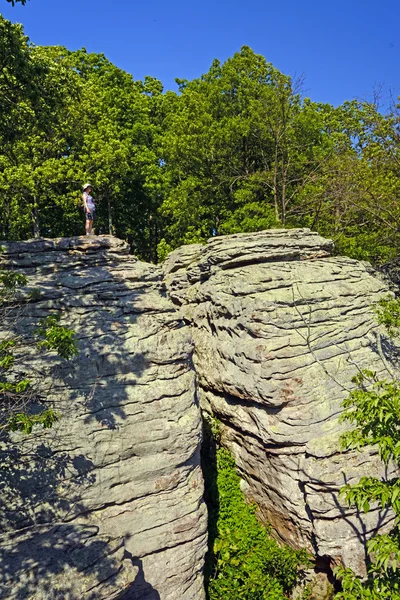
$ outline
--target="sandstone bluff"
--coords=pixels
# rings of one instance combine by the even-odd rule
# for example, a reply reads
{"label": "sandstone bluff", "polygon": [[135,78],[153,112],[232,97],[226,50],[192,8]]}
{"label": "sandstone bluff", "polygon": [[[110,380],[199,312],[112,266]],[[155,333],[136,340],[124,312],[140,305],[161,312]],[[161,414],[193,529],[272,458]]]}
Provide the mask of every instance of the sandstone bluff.
{"label": "sandstone bluff", "polygon": [[55,356],[41,357],[29,341],[19,351],[19,369],[34,379],[43,396],[48,396],[62,417],[53,428],[24,438],[15,434],[0,446],[1,560],[0,596],[18,599],[93,599],[204,600],[202,570],[207,544],[207,522],[200,465],[201,410],[212,413],[222,422],[223,443],[232,450],[242,477],[244,492],[258,503],[261,517],[272,524],[278,537],[294,546],[309,548],[325,570],[341,561],[362,573],[365,541],[379,527],[390,528],[393,516],[372,511],[365,516],[342,504],[338,492],[344,482],[353,482],[364,473],[382,473],[376,453],[338,452],[340,403],[352,387],[351,377],[361,368],[372,368],[383,378],[395,367],[391,362],[391,348],[373,318],[370,304],[388,291],[384,282],[365,264],[347,258],[331,256],[332,243],[307,230],[276,230],[214,238],[205,245],[185,246],[172,253],[162,267],[142,263],[129,254],[125,242],[106,236],[5,243],[0,268],[12,268],[28,276],[28,290],[21,299],[17,320],[12,316],[0,325],[0,336],[32,333],[39,318],[53,310],[62,311],[62,320],[77,332],[80,356],[70,364]]}

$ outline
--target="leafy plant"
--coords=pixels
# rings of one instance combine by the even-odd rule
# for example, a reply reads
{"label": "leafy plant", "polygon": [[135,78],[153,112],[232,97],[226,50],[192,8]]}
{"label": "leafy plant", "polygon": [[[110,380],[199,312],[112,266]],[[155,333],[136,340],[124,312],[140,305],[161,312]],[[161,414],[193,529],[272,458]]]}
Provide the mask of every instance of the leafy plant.
{"label": "leafy plant", "polygon": [[2,287],[0,288],[3,294],[14,294],[17,288],[25,285],[27,281],[26,277],[22,274],[17,273],[13,271],[4,271],[0,273],[0,284]]}
{"label": "leafy plant", "polygon": [[44,338],[44,340],[38,343],[38,349],[54,350],[62,357],[66,359],[70,359],[78,355],[77,343],[76,343],[74,331],[65,327],[60,325],[61,315],[57,314],[49,315],[39,321],[39,327],[36,331],[36,334]]}
{"label": "leafy plant", "polygon": [[[29,435],[35,425],[50,428],[58,418],[57,412],[50,408],[45,408],[41,411],[32,414],[29,408],[31,401],[37,399],[30,379],[18,376],[14,369],[16,360],[14,353],[18,346],[20,338],[1,339],[0,347],[0,430],[19,431]],[[45,339],[37,343],[38,349],[47,350],[55,350],[59,356],[67,360],[76,356],[78,352],[75,336],[73,331],[60,325],[60,315],[54,314],[41,319],[36,334]],[[7,318],[12,320],[12,310],[19,310],[16,294],[18,289],[26,284],[26,277],[13,271],[0,271],[0,316],[7,314]]]}
{"label": "leafy plant", "polygon": [[[339,566],[334,572],[341,581],[342,591],[336,595],[336,600],[400,600],[400,535],[399,531],[400,517],[400,478],[396,477],[381,479],[374,477],[364,476],[356,484],[344,486],[341,491],[349,505],[355,505],[360,511],[369,512],[371,505],[392,509],[396,516],[394,529],[388,534],[374,536],[367,544],[370,561],[367,580],[363,581],[350,569]],[[353,380],[358,386],[343,403],[345,410],[342,419],[354,426],[341,437],[342,449],[360,449],[367,446],[376,446],[381,459],[387,467],[392,462],[400,467],[400,381],[378,381],[375,373],[369,370],[363,370]],[[391,337],[398,336],[400,323],[400,301],[386,296],[375,305],[378,321],[384,325]]]}
{"label": "leafy plant", "polygon": [[47,409],[36,415],[31,415],[24,412],[22,413],[16,413],[12,415],[8,422],[8,429],[11,431],[20,431],[26,434],[30,434],[34,426],[38,425],[44,428],[50,428],[59,418],[57,414],[51,409]]}
{"label": "leafy plant", "polygon": [[[262,526],[256,517],[257,505],[246,502],[240,487],[240,478],[236,472],[234,459],[228,450],[219,447],[216,451],[215,473],[210,472],[210,461],[205,465],[206,477],[206,495],[211,520],[210,529],[213,547],[207,562],[208,596],[210,600],[284,600],[299,579],[301,568],[309,563],[306,551],[296,551],[286,546],[281,547],[270,535],[269,529]],[[208,427],[208,434],[213,439],[215,435],[219,436],[219,424],[214,419]]]}
{"label": "leafy plant", "polygon": [[394,338],[399,335],[400,325],[400,303],[398,299],[394,298],[390,295],[387,295],[379,300],[375,305],[375,312],[377,317],[378,323],[382,324],[386,329],[390,337]]}

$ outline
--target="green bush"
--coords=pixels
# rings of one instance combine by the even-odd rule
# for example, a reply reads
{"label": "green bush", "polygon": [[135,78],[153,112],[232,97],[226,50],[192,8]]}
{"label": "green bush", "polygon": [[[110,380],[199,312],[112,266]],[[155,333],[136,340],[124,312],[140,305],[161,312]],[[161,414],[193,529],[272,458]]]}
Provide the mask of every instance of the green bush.
{"label": "green bush", "polygon": [[[385,475],[381,478],[365,475],[357,483],[345,485],[341,491],[348,504],[357,507],[359,511],[367,512],[373,507],[379,507],[385,510],[391,508],[396,516],[395,528],[388,533],[375,535],[367,542],[368,560],[368,573],[365,579],[358,577],[351,569],[340,566],[335,569],[335,575],[341,582],[342,590],[335,596],[336,600],[400,600],[400,478],[395,476],[390,478]],[[400,382],[396,380],[378,380],[375,372],[368,370],[362,370],[352,380],[358,385],[343,402],[344,412],[341,418],[353,426],[341,436],[342,449],[361,449],[367,447],[376,447],[384,465],[400,465]],[[400,337],[400,300],[385,295],[374,307],[378,322],[384,326],[390,337]]]}
{"label": "green bush", "polygon": [[260,524],[256,516],[256,505],[247,503],[240,488],[240,479],[236,472],[234,460],[229,452],[223,448],[216,449],[216,477],[214,481],[214,489],[209,493],[213,482],[210,478],[210,470],[206,471],[206,481],[210,520],[211,549],[206,570],[206,581],[208,581],[208,600],[283,600],[298,581],[301,567],[308,563],[307,553],[303,551],[296,551],[288,547],[282,547],[270,537],[269,531]]}

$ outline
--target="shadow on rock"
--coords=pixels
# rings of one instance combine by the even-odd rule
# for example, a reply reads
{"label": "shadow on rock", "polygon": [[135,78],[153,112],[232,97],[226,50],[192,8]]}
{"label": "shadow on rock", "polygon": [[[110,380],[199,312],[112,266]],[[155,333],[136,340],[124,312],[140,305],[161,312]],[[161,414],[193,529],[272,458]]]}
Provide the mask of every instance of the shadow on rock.
{"label": "shadow on rock", "polygon": [[[39,273],[32,283],[40,288],[33,300],[22,297],[17,317],[10,311],[1,324],[1,333],[20,340],[15,363],[20,375],[30,378],[44,405],[52,406],[61,418],[50,431],[36,429],[28,436],[3,432],[0,441],[0,596],[10,598],[110,600],[117,598],[125,586],[130,586],[123,597],[158,599],[159,595],[145,581],[141,566],[124,559],[124,537],[105,534],[100,519],[90,514],[100,509],[109,501],[104,482],[110,485],[106,477],[99,477],[101,470],[111,462],[119,459],[120,451],[116,449],[114,458],[110,454],[113,432],[131,415],[125,411],[130,398],[129,391],[151,366],[146,356],[146,339],[162,327],[156,313],[166,309],[158,306],[158,275],[150,266],[143,272],[132,269],[132,262],[125,266],[123,255],[109,253],[108,241],[99,238],[94,242],[100,247],[92,251],[87,240],[58,241],[42,241],[25,243],[26,247],[8,244],[12,269]],[[39,319],[50,313],[62,313],[62,322],[76,332],[79,349],[79,357],[68,363],[54,353],[40,354],[36,349],[37,340],[34,335]],[[152,321],[139,340],[132,341],[132,328],[141,317],[150,313]],[[71,242],[79,249],[71,252],[62,246]],[[27,411],[37,410],[33,405]]]}
{"label": "shadow on rock", "polygon": [[121,560],[123,553],[123,540],[113,540],[110,544],[110,538],[98,535],[98,527],[69,524],[54,524],[38,526],[12,532],[2,536],[2,545],[0,549],[0,559],[2,567],[0,582],[0,597],[21,600],[30,599],[75,600],[79,599],[94,600],[100,598],[115,598],[115,587],[121,574]]}
{"label": "shadow on rock", "polygon": [[146,581],[141,559],[132,557],[129,552],[125,551],[125,557],[130,559],[131,563],[138,571],[135,579],[122,594],[123,595],[118,596],[118,600],[160,600],[160,596],[157,590],[153,588],[151,584]]}

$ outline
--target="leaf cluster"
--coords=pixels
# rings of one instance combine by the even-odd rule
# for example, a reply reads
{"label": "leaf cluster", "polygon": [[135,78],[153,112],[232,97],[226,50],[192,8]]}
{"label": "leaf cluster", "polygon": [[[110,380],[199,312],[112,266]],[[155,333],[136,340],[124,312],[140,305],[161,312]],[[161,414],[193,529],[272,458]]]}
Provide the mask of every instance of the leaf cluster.
{"label": "leaf cluster", "polygon": [[[340,491],[349,505],[354,505],[360,510],[368,512],[372,506],[392,510],[396,516],[394,529],[388,534],[374,536],[366,543],[370,561],[367,580],[363,581],[350,569],[337,568],[335,572],[342,585],[342,591],[336,596],[337,600],[387,599],[400,600],[400,537],[399,533],[400,515],[400,478],[392,474],[392,477],[379,478],[371,476],[364,476],[355,484],[348,484]],[[357,385],[343,404],[345,410],[341,418],[352,425],[352,429],[348,430],[341,438],[342,449],[360,449],[370,446],[377,448],[380,457],[389,470],[400,466],[400,383],[396,381],[378,381],[375,373],[369,370],[363,370],[353,380]],[[391,337],[397,336],[400,324],[400,302],[386,295],[374,307],[379,322],[384,325]]]}
{"label": "leaf cluster", "polygon": [[53,350],[57,352],[59,356],[65,359],[71,359],[78,355],[78,349],[74,331],[61,325],[60,326],[61,315],[57,314],[49,315],[39,321],[39,326],[36,332],[37,335],[44,338],[44,340],[38,343],[38,348],[42,350]]}
{"label": "leaf cluster", "polygon": [[381,298],[374,306],[374,308],[378,323],[384,326],[390,337],[394,338],[399,335],[400,327],[400,303],[398,299],[390,295],[388,295]]}
{"label": "leaf cluster", "polygon": [[236,472],[233,458],[227,450],[220,447],[217,451],[217,483],[219,498],[217,529],[217,536],[214,542],[214,557],[213,572],[209,583],[208,592],[210,600],[283,600],[299,579],[299,570],[308,563],[307,552],[294,550],[288,547],[281,547],[270,535],[269,531],[260,524],[256,515],[257,505],[246,502],[240,487],[240,479]]}
{"label": "leaf cluster", "polygon": [[[16,361],[15,352],[23,340],[16,338],[1,339],[0,344],[0,430],[19,431],[27,434],[31,433],[34,426],[39,426],[49,429],[60,416],[51,408],[45,408],[39,412],[30,412],[30,400],[36,398],[31,379],[19,376]],[[58,355],[67,360],[77,356],[78,352],[76,339],[73,331],[60,325],[61,316],[55,313],[40,320],[36,335],[45,338],[37,343],[38,350],[55,350]],[[13,301],[18,289],[27,283],[26,277],[13,271],[0,271],[0,318],[5,309]],[[9,323],[13,316],[8,312],[7,317]]]}

